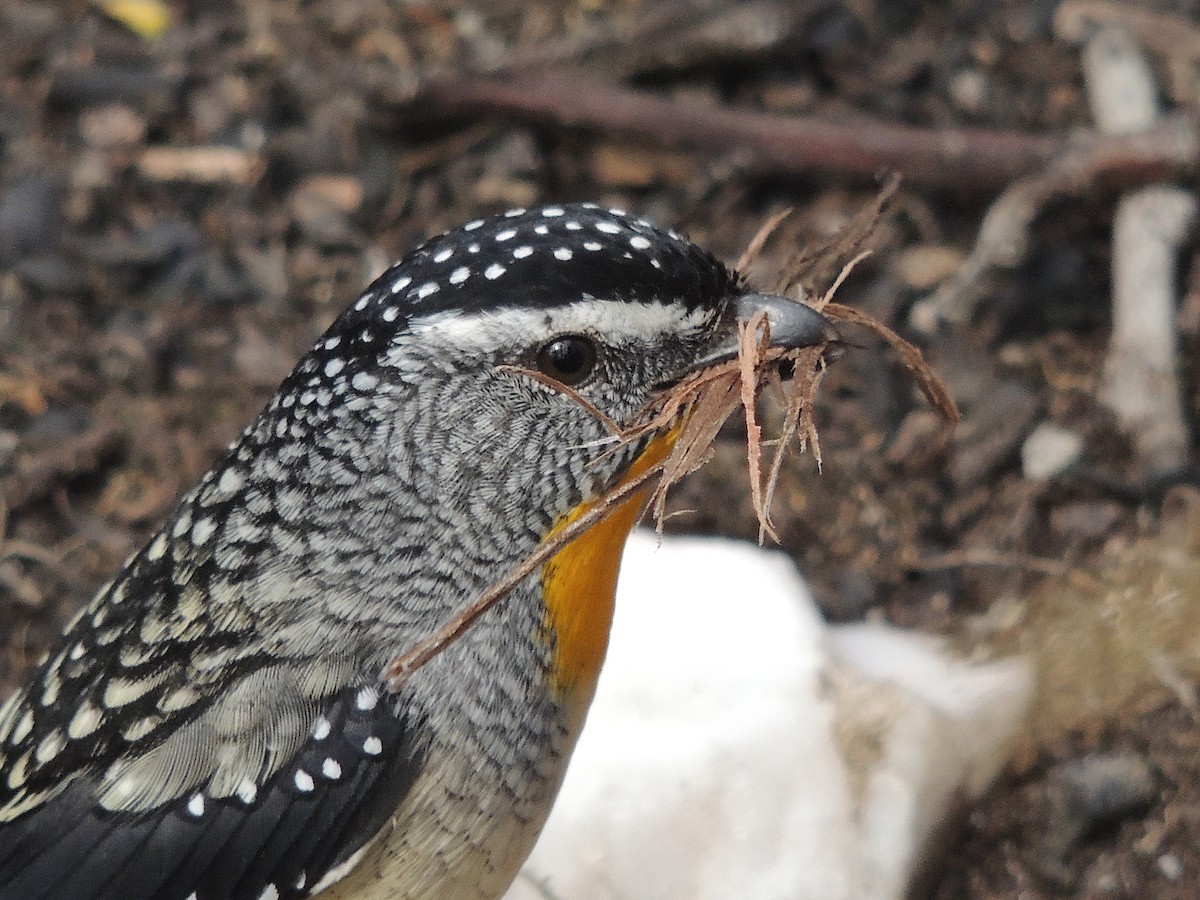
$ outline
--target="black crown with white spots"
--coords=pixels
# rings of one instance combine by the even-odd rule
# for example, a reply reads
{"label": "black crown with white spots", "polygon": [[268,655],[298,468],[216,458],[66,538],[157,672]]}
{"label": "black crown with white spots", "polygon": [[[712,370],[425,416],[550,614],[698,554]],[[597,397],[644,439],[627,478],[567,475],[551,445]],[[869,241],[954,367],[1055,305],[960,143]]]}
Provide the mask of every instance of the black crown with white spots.
{"label": "black crown with white spots", "polygon": [[618,209],[606,209],[590,202],[514,210],[486,219],[478,219],[429,239],[387,270],[333,323],[321,348],[349,356],[356,350],[376,350],[380,339],[403,328],[408,319],[453,310],[468,312],[502,306],[497,297],[506,297],[526,308],[555,305],[574,299],[619,299],[637,302],[685,303],[688,307],[713,305],[737,292],[738,278],[721,261],[673,230],[665,229]]}

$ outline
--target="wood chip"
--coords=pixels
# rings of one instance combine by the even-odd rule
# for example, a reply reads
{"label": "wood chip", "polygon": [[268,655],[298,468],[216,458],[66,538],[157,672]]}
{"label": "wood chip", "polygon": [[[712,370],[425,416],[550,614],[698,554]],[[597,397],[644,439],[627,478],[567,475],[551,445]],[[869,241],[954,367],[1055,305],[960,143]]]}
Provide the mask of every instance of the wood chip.
{"label": "wood chip", "polygon": [[263,167],[261,159],[257,154],[231,147],[206,146],[202,147],[151,147],[141,152],[136,165],[139,174],[152,181],[174,182],[178,181],[205,184],[229,184],[248,185],[256,181]]}

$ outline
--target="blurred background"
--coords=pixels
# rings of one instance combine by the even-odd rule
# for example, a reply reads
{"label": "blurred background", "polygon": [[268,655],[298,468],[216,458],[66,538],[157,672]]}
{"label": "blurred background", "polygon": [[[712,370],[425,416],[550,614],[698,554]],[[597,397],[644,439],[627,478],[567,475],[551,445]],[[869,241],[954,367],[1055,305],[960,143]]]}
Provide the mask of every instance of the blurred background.
{"label": "blurred background", "polygon": [[[70,618],[232,440],[334,316],[383,268],[427,236],[482,214],[545,201],[591,200],[639,211],[734,262],[768,217],[792,207],[748,275],[768,285],[796,252],[830,239],[898,172],[902,184],[838,301],[865,309],[920,345],[958,398],[964,420],[948,438],[901,363],[865,332],[827,374],[818,411],[823,467],[802,456],[784,468],[774,515],[782,537],[831,621],[874,619],[945,636],[979,660],[1020,652],[1033,658],[1039,685],[1028,732],[1007,773],[945,840],[935,897],[1193,897],[1200,866],[1200,734],[1194,678],[1200,674],[1200,509],[1195,429],[1200,373],[1200,271],[1191,234],[1200,148],[1200,3],[1069,0],[905,2],[789,0],[494,0],[244,0],[240,2],[26,2],[0,7],[0,696],[13,686]],[[732,422],[709,466],[676,490],[668,530],[756,538],[738,424]]]}

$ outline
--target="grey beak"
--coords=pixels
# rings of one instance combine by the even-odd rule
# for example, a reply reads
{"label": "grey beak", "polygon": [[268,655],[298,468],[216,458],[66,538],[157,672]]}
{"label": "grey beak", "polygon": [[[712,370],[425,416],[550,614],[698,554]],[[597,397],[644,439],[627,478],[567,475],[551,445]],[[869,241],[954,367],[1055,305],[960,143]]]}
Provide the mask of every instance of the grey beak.
{"label": "grey beak", "polygon": [[794,349],[837,341],[839,336],[829,320],[807,304],[777,295],[755,293],[741,296],[735,303],[735,314],[739,322],[746,322],[758,311],[765,310],[770,327],[770,337],[772,346]]}
{"label": "grey beak", "polygon": [[737,324],[747,322],[760,310],[765,310],[770,328],[771,346],[794,349],[839,341],[839,335],[830,321],[807,304],[777,295],[754,293],[740,296],[733,303],[723,327],[720,342],[707,354],[689,368],[694,371],[736,358],[738,354]]}

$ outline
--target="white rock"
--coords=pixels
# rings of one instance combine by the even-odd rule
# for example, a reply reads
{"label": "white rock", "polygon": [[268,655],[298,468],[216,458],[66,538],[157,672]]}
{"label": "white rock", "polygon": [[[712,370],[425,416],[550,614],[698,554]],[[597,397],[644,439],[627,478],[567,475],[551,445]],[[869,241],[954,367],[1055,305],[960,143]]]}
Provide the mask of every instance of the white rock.
{"label": "white rock", "polygon": [[1078,433],[1044,421],[1030,433],[1022,446],[1021,453],[1023,472],[1026,478],[1040,481],[1058,475],[1079,460],[1083,454],[1084,440]]}
{"label": "white rock", "polygon": [[930,639],[879,626],[826,628],[790,562],[784,556],[726,540],[664,538],[635,533],[626,553],[609,656],[588,722],[550,822],[507,900],[716,900],[722,898],[857,900],[898,897],[952,799],[977,795],[1003,763],[1021,721],[1032,681],[1025,664],[1013,661],[976,666],[956,661]]}

